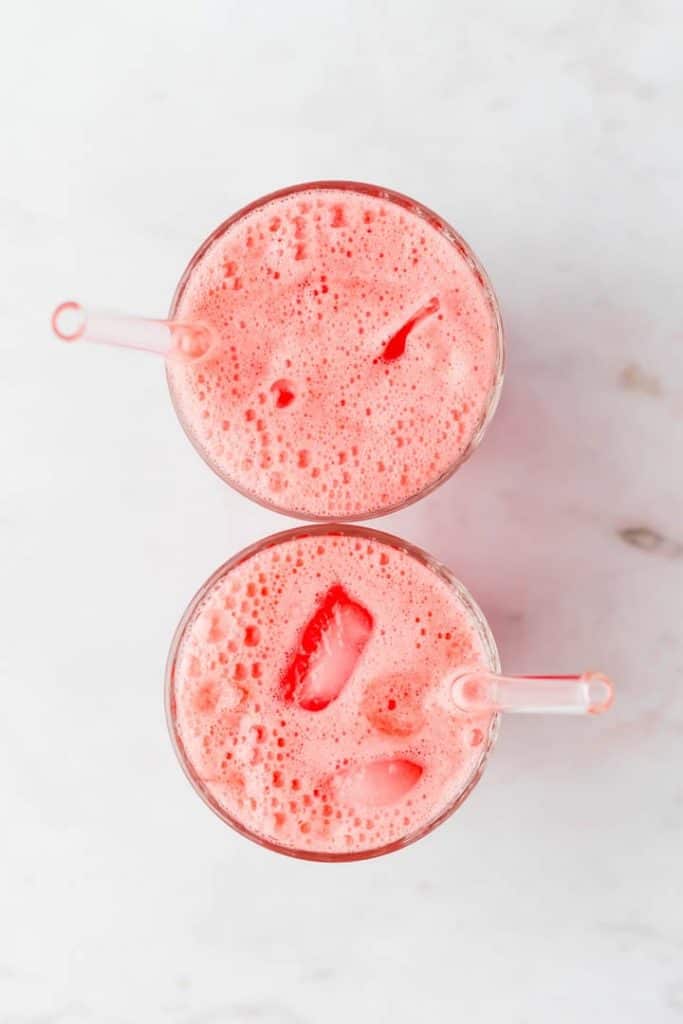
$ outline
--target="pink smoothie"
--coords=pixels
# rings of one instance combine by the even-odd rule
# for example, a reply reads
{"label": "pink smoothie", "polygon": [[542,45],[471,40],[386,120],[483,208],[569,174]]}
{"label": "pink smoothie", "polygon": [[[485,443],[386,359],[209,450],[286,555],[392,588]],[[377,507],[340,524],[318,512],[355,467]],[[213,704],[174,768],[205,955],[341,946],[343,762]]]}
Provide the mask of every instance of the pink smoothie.
{"label": "pink smoothie", "polygon": [[201,454],[222,477],[256,499],[287,512],[312,517],[355,518],[399,506],[434,485],[464,457],[494,407],[503,364],[500,325],[494,298],[468,248],[438,218],[413,202],[369,187],[308,186],[265,199],[221,228],[194,263],[175,301],[174,316],[181,320],[199,319],[214,328],[217,343],[209,355],[195,363],[169,363],[169,386],[182,423]]}
{"label": "pink smoothie", "polygon": [[337,533],[295,531],[275,539],[221,571],[196,600],[177,642],[169,675],[169,718],[180,756],[195,786],[221,816],[256,838],[288,852],[325,855],[365,854],[419,836],[450,809],[480,772],[493,723],[491,716],[455,714],[449,696],[448,676],[461,665],[495,666],[495,649],[480,614],[460,587],[391,537],[351,528]]}

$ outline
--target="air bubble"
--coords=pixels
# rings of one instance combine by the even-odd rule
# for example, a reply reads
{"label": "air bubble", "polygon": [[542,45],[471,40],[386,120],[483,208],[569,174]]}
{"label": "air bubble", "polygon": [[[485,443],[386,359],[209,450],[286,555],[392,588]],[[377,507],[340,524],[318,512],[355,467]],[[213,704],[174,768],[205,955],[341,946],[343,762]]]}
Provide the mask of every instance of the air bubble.
{"label": "air bubble", "polygon": [[244,636],[244,642],[246,646],[257,646],[260,641],[260,631],[258,627],[253,625],[251,625],[246,628]]}

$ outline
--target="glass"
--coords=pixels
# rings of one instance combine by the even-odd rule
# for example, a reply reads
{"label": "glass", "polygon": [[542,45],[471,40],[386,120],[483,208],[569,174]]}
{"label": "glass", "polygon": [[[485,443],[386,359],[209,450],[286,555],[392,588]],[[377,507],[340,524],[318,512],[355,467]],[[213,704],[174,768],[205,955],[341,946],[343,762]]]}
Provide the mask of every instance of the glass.
{"label": "glass", "polygon": [[[472,250],[462,237],[438,215],[413,199],[391,190],[372,185],[345,181],[321,181],[302,184],[276,191],[249,204],[228,218],[205,240],[188,264],[177,287],[169,312],[169,323],[179,321],[179,308],[189,281],[208,250],[232,228],[250,214],[275,200],[310,191],[339,190],[383,199],[416,215],[438,231],[453,245],[472,272],[483,294],[491,316],[495,338],[495,354],[493,378],[484,408],[464,451],[442,472],[416,492],[399,501],[349,514],[316,514],[300,510],[253,493],[220,467],[197,436],[197,431],[183,413],[174,380],[174,366],[167,362],[167,382],[176,413],[188,438],[203,459],[218,476],[236,490],[265,507],[277,512],[308,521],[360,521],[384,515],[413,503],[436,488],[453,474],[472,454],[481,441],[498,403],[503,380],[505,355],[503,329],[499,306],[485,271]],[[419,311],[416,320],[431,310]]]}
{"label": "glass", "polygon": [[200,797],[218,817],[242,835],[268,849],[297,858],[326,862],[353,861],[379,856],[407,846],[430,832],[449,817],[468,796],[480,778],[499,731],[499,713],[491,714],[487,732],[469,776],[445,806],[439,807],[438,812],[421,827],[384,846],[346,852],[321,852],[281,845],[251,830],[219,804],[197,773],[185,750],[178,730],[174,684],[179,653],[184,634],[196,611],[216,583],[252,556],[268,548],[299,537],[321,536],[335,534],[361,538],[394,548],[411,556],[434,573],[453,590],[471,628],[476,631],[489,671],[497,674],[500,670],[500,662],[494,639],[483,613],[467,590],[450,571],[421,549],[398,538],[376,530],[349,525],[302,527],[282,532],[259,541],[242,551],[224,564],[209,578],[192,599],[174,634],[167,663],[165,686],[166,717],[173,746],[185,774]]}
{"label": "glass", "polygon": [[168,320],[112,315],[71,301],[60,304],[52,315],[53,332],[64,342],[87,342],[148,351],[164,359],[172,402],[185,433],[205,462],[228,484],[265,507],[306,520],[355,521],[383,515],[414,502],[448,478],[475,451],[496,408],[503,379],[504,342],[499,308],[486,274],[469,246],[442,218],[412,199],[387,189],[361,183],[326,181],[300,185],[269,194],[237,212],[210,235],[189,263],[176,290]]}

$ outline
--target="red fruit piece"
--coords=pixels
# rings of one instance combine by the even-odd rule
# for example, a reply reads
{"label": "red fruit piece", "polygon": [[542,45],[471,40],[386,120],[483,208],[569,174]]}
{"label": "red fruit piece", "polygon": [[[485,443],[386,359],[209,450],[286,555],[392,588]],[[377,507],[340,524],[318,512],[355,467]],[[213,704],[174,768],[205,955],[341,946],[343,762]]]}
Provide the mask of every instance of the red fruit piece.
{"label": "red fruit piece", "polygon": [[438,297],[433,297],[422,307],[389,339],[384,348],[381,358],[387,362],[395,360],[404,354],[408,335],[422,320],[438,311],[440,305]]}
{"label": "red fruit piece", "polygon": [[423,772],[422,766],[406,759],[397,758],[377,761],[360,767],[346,774],[343,783],[343,794],[349,803],[358,803],[368,806],[378,807],[395,803],[406,795],[418,782]]}
{"label": "red fruit piece", "polygon": [[290,405],[295,397],[295,388],[291,381],[284,379],[280,379],[273,383],[270,389],[275,399],[276,408],[284,408]]}
{"label": "red fruit piece", "polygon": [[321,711],[338,697],[351,676],[372,632],[373,621],[371,615],[363,606],[351,599],[341,585],[337,584],[329,589],[318,608],[303,630],[297,650],[281,680],[281,693],[286,702],[297,702],[304,710]]}

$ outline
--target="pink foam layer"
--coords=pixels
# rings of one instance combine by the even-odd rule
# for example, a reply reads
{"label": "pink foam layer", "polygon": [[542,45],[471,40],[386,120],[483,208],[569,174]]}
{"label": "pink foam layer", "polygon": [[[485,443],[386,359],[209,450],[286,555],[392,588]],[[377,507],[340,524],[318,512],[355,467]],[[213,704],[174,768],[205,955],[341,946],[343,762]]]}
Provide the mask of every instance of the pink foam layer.
{"label": "pink foam layer", "polygon": [[349,518],[398,505],[433,484],[459,460],[482,422],[498,372],[498,325],[487,292],[462,251],[435,224],[385,198],[354,192],[331,189],[300,192],[270,201],[237,221],[210,246],[195,267],[180,298],[177,317],[211,323],[219,340],[211,356],[197,363],[170,365],[169,380],[177,409],[196,445],[221,475],[259,499],[295,513]]}
{"label": "pink foam layer", "polygon": [[[174,677],[175,729],[191,771],[219,807],[251,833],[288,848],[327,853],[348,853],[378,848],[421,831],[444,812],[476,775],[490,726],[489,716],[456,716],[450,703],[447,682],[449,672],[461,664],[489,664],[480,628],[456,590],[434,571],[403,550],[364,537],[331,534],[297,537],[251,556],[220,579],[197,607],[181,639]],[[353,670],[340,693],[322,710],[309,710],[283,689],[283,681],[309,624],[327,594],[338,591],[340,583],[349,599],[366,610],[372,622],[369,639],[357,648]]]}

